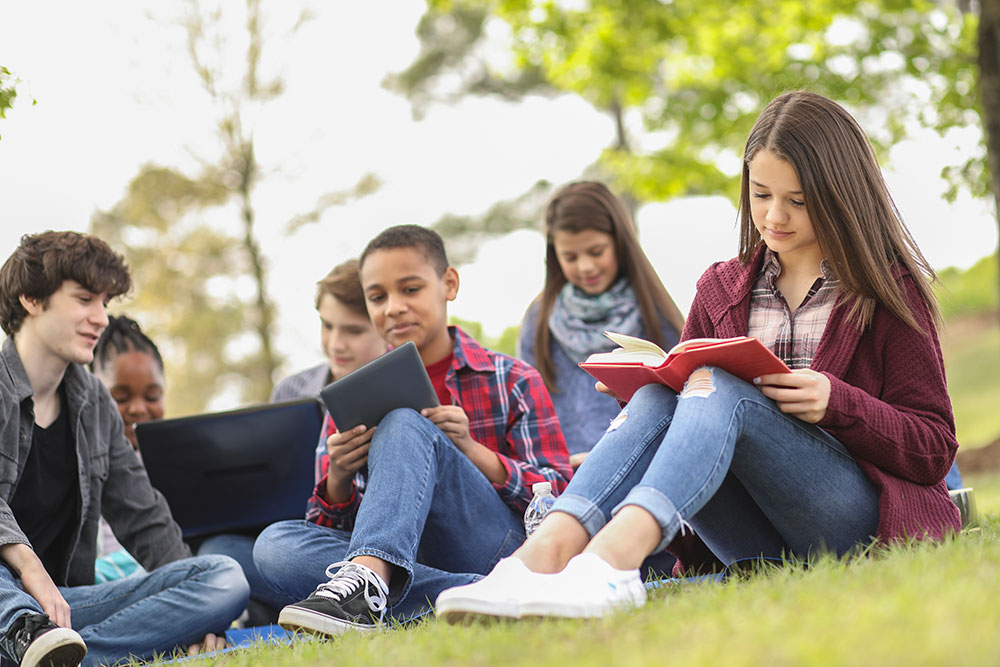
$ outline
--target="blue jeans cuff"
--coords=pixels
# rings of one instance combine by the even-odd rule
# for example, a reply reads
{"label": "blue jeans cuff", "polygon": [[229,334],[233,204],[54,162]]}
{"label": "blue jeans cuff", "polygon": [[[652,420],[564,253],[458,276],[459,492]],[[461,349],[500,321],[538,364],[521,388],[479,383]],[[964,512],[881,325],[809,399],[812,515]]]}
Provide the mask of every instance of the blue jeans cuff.
{"label": "blue jeans cuff", "polygon": [[652,515],[661,527],[661,541],[651,553],[657,553],[664,550],[674,538],[680,526],[686,524],[672,501],[664,494],[654,487],[645,485],[637,485],[631,490],[623,501],[612,510],[612,515],[617,514],[624,507],[630,505],[640,506]]}
{"label": "blue jeans cuff", "polygon": [[584,496],[568,493],[564,493],[556,499],[551,511],[560,511],[568,514],[576,519],[587,531],[591,538],[605,526],[607,520],[600,508]]}
{"label": "blue jeans cuff", "polygon": [[382,550],[370,548],[359,548],[349,553],[344,557],[344,561],[350,561],[359,556],[368,556],[380,559],[402,570],[406,576],[402,583],[394,587],[392,581],[385,582],[389,589],[388,606],[393,606],[403,600],[411,588],[413,579],[413,567],[401,558],[391,555]]}

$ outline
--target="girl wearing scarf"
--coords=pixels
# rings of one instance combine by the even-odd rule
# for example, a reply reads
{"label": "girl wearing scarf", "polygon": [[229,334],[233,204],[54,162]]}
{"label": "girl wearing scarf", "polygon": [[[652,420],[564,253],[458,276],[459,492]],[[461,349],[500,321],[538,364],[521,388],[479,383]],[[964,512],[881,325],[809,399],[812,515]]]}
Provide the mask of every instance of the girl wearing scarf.
{"label": "girl wearing scarf", "polygon": [[685,320],[640,247],[633,222],[622,202],[598,181],[573,182],[560,189],[547,206],[544,228],[546,239],[546,276],[543,290],[529,308],[522,323],[517,355],[538,369],[552,397],[575,469],[604,433],[621,408],[616,401],[595,391],[593,378],[576,365],[593,353],[608,351],[616,347],[602,332],[613,331],[649,339],[667,350],[677,343]]}

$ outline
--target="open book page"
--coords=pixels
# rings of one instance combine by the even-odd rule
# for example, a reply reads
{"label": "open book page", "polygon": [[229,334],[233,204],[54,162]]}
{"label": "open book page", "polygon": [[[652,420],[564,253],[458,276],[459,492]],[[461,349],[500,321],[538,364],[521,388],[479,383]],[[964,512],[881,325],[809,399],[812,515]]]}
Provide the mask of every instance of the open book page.
{"label": "open book page", "polygon": [[671,348],[667,356],[673,355],[681,352],[698,348],[716,345],[724,343],[732,343],[744,340],[749,337],[724,338],[694,338],[683,341]]}
{"label": "open book page", "polygon": [[653,367],[659,366],[667,357],[667,353],[653,342],[625,334],[605,331],[604,335],[620,346],[610,352],[602,353],[595,353],[588,358],[587,362],[606,363],[639,363]]}

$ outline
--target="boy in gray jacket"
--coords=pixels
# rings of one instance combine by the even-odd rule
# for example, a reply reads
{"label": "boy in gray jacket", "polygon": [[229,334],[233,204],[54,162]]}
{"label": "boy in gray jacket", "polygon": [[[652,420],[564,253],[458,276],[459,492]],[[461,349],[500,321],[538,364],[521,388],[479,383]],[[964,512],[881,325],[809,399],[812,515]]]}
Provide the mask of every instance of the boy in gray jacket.
{"label": "boy in gray jacket", "polygon": [[[248,586],[237,563],[224,556],[192,557],[162,495],[153,489],[144,470],[124,436],[121,418],[107,389],[84,368],[107,321],[107,302],[131,289],[131,279],[123,258],[98,239],[78,232],[47,232],[26,236],[0,269],[0,325],[7,336],[0,351],[0,565],[0,653],[21,665],[112,663],[130,656],[142,659],[183,646],[219,643],[213,632],[222,632],[247,604]],[[122,544],[150,571],[146,574],[93,586],[98,519],[103,515]]]}

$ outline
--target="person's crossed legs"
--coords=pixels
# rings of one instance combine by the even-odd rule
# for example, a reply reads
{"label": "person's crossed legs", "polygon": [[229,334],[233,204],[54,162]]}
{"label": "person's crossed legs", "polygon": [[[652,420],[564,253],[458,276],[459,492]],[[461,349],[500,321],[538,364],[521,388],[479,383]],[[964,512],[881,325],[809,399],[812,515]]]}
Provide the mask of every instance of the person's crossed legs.
{"label": "person's crossed legs", "polygon": [[[394,618],[408,618],[424,612],[442,589],[474,581],[521,544],[524,538],[523,521],[499,496],[491,483],[439,428],[413,410],[399,408],[383,418],[375,432],[368,455],[369,480],[351,533],[300,522],[284,522],[268,528],[259,537],[253,553],[259,571],[276,591],[302,601],[284,608],[278,622],[283,626],[336,635],[348,629],[363,631],[374,629],[389,607]],[[337,572],[327,572],[334,565],[341,566]]]}
{"label": "person's crossed legs", "polygon": [[636,588],[637,568],[647,554],[666,547],[684,526],[693,526],[724,564],[747,557],[795,555],[805,557],[813,550],[826,549],[840,554],[870,539],[878,527],[878,495],[865,474],[843,446],[821,429],[786,415],[753,386],[718,369],[708,368],[708,382],[678,396],[663,386],[649,385],[639,390],[581,467],[542,525],[516,554],[515,563],[504,562],[482,582],[443,593],[437,601],[439,615],[457,620],[487,611],[492,603],[504,615],[601,615],[618,604],[641,604],[645,596]]}

